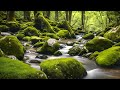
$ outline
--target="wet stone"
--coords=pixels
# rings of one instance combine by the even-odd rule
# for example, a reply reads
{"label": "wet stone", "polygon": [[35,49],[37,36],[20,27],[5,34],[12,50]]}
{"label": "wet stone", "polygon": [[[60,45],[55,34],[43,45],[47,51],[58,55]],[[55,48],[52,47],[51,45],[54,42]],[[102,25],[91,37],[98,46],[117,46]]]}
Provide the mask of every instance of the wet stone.
{"label": "wet stone", "polygon": [[49,57],[46,55],[37,55],[36,58],[43,59],[47,59]]}
{"label": "wet stone", "polygon": [[30,60],[29,63],[41,63],[41,61],[37,60]]}

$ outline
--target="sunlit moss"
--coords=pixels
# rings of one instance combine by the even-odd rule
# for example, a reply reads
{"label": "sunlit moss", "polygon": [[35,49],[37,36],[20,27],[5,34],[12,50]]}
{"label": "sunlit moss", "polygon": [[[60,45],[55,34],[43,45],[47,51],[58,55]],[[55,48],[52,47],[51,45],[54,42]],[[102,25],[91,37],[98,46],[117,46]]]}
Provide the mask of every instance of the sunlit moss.
{"label": "sunlit moss", "polygon": [[11,58],[0,57],[0,79],[47,79],[46,74],[39,70],[37,70],[22,62],[17,60],[9,59]]}
{"label": "sunlit moss", "polygon": [[93,39],[94,38],[94,34],[93,33],[89,33],[85,35],[82,37],[85,39]]}
{"label": "sunlit moss", "polygon": [[46,74],[49,79],[79,79],[85,76],[87,73],[86,71],[80,62],[79,62],[73,58],[58,58],[60,59],[55,59],[47,60],[43,61],[40,65],[42,71]]}

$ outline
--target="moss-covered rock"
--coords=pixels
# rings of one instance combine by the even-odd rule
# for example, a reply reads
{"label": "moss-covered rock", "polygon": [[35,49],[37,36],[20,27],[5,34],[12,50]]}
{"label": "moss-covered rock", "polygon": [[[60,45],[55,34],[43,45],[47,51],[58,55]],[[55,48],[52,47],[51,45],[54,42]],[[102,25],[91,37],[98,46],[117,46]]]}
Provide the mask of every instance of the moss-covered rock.
{"label": "moss-covered rock", "polygon": [[35,47],[40,47],[46,42],[38,42],[33,45]]}
{"label": "moss-covered rock", "polygon": [[30,26],[26,28],[23,30],[25,36],[39,36],[40,34],[40,32],[34,27]]}
{"label": "moss-covered rock", "polygon": [[37,49],[37,52],[43,54],[54,54],[55,52],[55,51],[59,50],[60,45],[59,44],[55,39],[48,39],[48,41],[43,44],[43,46]]}
{"label": "moss-covered rock", "polygon": [[23,37],[23,41],[30,41],[31,39],[32,38],[28,36],[24,36],[26,37]]}
{"label": "moss-covered rock", "polygon": [[57,34],[59,37],[64,38],[70,38],[71,36],[68,30],[60,30]]}
{"label": "moss-covered rock", "polygon": [[56,56],[61,56],[63,54],[59,51],[57,51],[53,54]]}
{"label": "moss-covered rock", "polygon": [[40,66],[42,71],[48,76],[48,79],[79,79],[84,77],[87,73],[85,69],[84,68],[81,63],[76,60],[72,58],[60,58],[58,59],[46,60],[42,62],[41,62]]}
{"label": "moss-covered rock", "polygon": [[90,55],[89,59],[94,60],[96,60],[96,58],[99,54],[101,52],[96,51]]}
{"label": "moss-covered rock", "polygon": [[21,33],[17,33],[19,34],[16,34],[16,37],[20,40],[24,40],[22,39],[26,36],[25,35]]}
{"label": "moss-covered rock", "polygon": [[120,40],[120,26],[116,26],[118,27],[113,28],[105,33],[104,36],[104,37],[109,39],[113,41],[119,42]]}
{"label": "moss-covered rock", "polygon": [[47,79],[47,78],[44,72],[43,72],[39,70],[37,70],[22,62],[18,60],[14,60],[9,58],[1,57],[0,58],[0,79]]}
{"label": "moss-covered rock", "polygon": [[117,43],[112,46],[120,46],[120,42]]}
{"label": "moss-covered rock", "polygon": [[9,29],[9,27],[5,25],[0,25],[0,31],[5,32],[7,32]]}
{"label": "moss-covered rock", "polygon": [[87,50],[91,52],[98,51],[100,51],[110,48],[113,44],[114,43],[110,40],[106,38],[97,36],[98,37],[96,37],[89,41],[85,44]]}
{"label": "moss-covered rock", "polygon": [[44,33],[41,35],[45,36],[56,39],[58,40],[59,38],[56,34],[52,33]]}
{"label": "moss-covered rock", "polygon": [[85,34],[83,37],[83,39],[93,39],[94,38],[94,34],[92,33],[87,33],[89,34]]}
{"label": "moss-covered rock", "polygon": [[34,24],[34,22],[25,22],[21,24],[20,25],[20,26],[22,30],[28,27],[29,26],[33,26]]}
{"label": "moss-covered rock", "polygon": [[111,67],[116,65],[120,65],[120,46],[115,46],[117,47],[112,47],[101,52],[99,54],[96,58],[96,63],[101,66],[106,67]]}
{"label": "moss-covered rock", "polygon": [[68,54],[71,56],[79,55],[79,54],[81,51],[80,47],[77,45],[73,46],[73,47],[69,49]]}
{"label": "moss-covered rock", "polygon": [[3,52],[7,55],[13,55],[17,57],[18,59],[22,60],[24,56],[24,48],[20,41],[14,36],[6,36],[0,39],[0,47]]}
{"label": "moss-covered rock", "polygon": [[40,41],[42,41],[42,38],[35,36],[31,36],[30,42],[31,40],[32,44],[34,44]]}
{"label": "moss-covered rock", "polygon": [[5,24],[9,27],[9,31],[12,32],[16,32],[20,30],[20,24],[18,22],[10,21]]}

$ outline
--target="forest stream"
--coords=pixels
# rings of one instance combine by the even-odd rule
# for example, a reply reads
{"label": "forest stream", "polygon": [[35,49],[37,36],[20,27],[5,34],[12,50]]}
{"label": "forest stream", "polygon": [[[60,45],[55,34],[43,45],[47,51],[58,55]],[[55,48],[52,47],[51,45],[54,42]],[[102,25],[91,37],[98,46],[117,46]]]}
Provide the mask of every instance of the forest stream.
{"label": "forest stream", "polygon": [[[94,61],[90,60],[87,58],[80,56],[69,56],[71,55],[67,54],[68,50],[73,46],[68,46],[65,44],[63,44],[64,41],[64,43],[70,41],[76,41],[81,39],[82,37],[82,35],[76,35],[76,39],[72,39],[72,40],[70,39],[60,40],[61,43],[62,41],[62,44],[60,44],[63,48],[58,51],[61,51],[62,53],[62,55],[60,56],[47,55],[48,57],[47,59],[48,59],[52,59],[64,57],[64,58],[67,57],[72,57],[81,62],[86,70],[87,72],[87,76],[86,76],[82,79],[118,79],[120,78],[119,74],[120,76],[120,69],[118,68],[110,69],[102,68],[97,65],[96,64]],[[40,64],[39,66],[40,62],[41,62],[45,60],[46,60],[46,59],[40,59],[35,56],[41,55],[43,54],[40,54],[36,53],[36,49],[28,42],[22,41],[22,43],[25,47],[28,43],[31,45],[27,46],[26,54],[25,52],[24,58],[26,58],[26,59],[25,63],[29,64],[32,67],[36,69],[40,70]],[[79,44],[80,46],[81,48],[86,42],[86,40],[84,40]],[[9,35],[9,33],[3,33],[1,34]]]}

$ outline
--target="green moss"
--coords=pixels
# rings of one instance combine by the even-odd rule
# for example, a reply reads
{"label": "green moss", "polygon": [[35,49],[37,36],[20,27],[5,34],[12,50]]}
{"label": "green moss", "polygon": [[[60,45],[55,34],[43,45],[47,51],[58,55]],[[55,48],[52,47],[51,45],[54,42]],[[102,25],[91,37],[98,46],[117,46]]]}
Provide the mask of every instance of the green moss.
{"label": "green moss", "polygon": [[120,46],[115,46],[117,47],[112,47],[108,49],[101,52],[100,53],[97,57],[96,59],[96,63],[101,66],[106,67],[110,67],[115,65],[120,64],[119,61],[120,63]]}
{"label": "green moss", "polygon": [[81,48],[80,50],[79,46],[73,46],[73,47],[69,49],[68,53],[70,56],[74,56],[79,54],[81,52]]}
{"label": "green moss", "polygon": [[46,60],[41,63],[40,66],[42,71],[47,75],[49,79],[79,79],[86,75],[86,71],[82,65],[81,63],[76,60],[72,58],[60,58],[58,59]]}
{"label": "green moss", "polygon": [[103,37],[100,37],[98,36],[94,38],[86,43],[86,45],[85,45],[88,50],[88,51],[92,52],[96,51],[100,51],[110,48],[113,44],[114,43],[110,40]]}
{"label": "green moss", "polygon": [[45,42],[42,47],[38,48],[37,51],[38,53],[45,54],[54,54],[55,52],[55,51],[59,50],[60,45],[59,44],[58,42],[55,42],[52,46],[48,45],[48,42]]}
{"label": "green moss", "polygon": [[0,31],[5,32],[9,30],[9,27],[5,25],[0,25]]}
{"label": "green moss", "polygon": [[42,41],[44,41],[44,42],[48,40],[49,39],[51,38],[46,36],[43,38],[42,37]]}
{"label": "green moss", "polygon": [[46,42],[38,42],[34,44],[34,47],[40,47]]}
{"label": "green moss", "polygon": [[54,27],[54,31],[58,32],[58,31],[62,30],[60,28],[56,27]]}
{"label": "green moss", "polygon": [[5,24],[9,27],[9,31],[14,32],[16,32],[20,30],[20,24],[18,22],[10,21]]}
{"label": "green moss", "polygon": [[89,59],[94,60],[96,60],[96,58],[99,54],[101,52],[96,51],[90,55]]}
{"label": "green moss", "polygon": [[59,51],[57,51],[53,54],[56,56],[61,56],[63,54]]}
{"label": "green moss", "polygon": [[29,26],[33,26],[35,24],[32,22],[26,22],[22,24],[20,24],[21,29],[24,29],[28,27]]}
{"label": "green moss", "polygon": [[115,27],[117,28],[113,28],[105,33],[104,36],[104,37],[109,39],[113,41],[119,42],[120,40],[120,26]]}
{"label": "green moss", "polygon": [[93,39],[94,38],[94,34],[93,33],[89,33],[85,35],[84,34],[83,39]]}
{"label": "green moss", "polygon": [[31,39],[31,37],[27,36],[26,36],[22,39],[25,41],[30,41]]}
{"label": "green moss", "polygon": [[21,33],[17,33],[19,34],[16,34],[16,37],[20,40],[22,40],[25,36],[25,35]]}
{"label": "green moss", "polygon": [[53,38],[58,40],[59,38],[56,34],[52,33],[43,33],[42,35]]}
{"label": "green moss", "polygon": [[9,58],[1,57],[0,58],[0,79],[47,79],[46,74],[39,70],[37,70],[22,62],[17,60],[13,60]]}
{"label": "green moss", "polygon": [[56,34],[60,37],[63,38],[70,38],[70,34],[68,30],[61,30]]}
{"label": "green moss", "polygon": [[114,45],[112,46],[120,46],[120,42],[119,42]]}
{"label": "green moss", "polygon": [[17,57],[18,59],[22,60],[24,55],[24,48],[20,41],[14,36],[6,36],[0,39],[0,47],[3,52],[7,55],[13,55]]}
{"label": "green moss", "polygon": [[31,40],[32,44],[34,44],[40,41],[42,41],[42,38],[35,36],[31,36],[30,42]]}
{"label": "green moss", "polygon": [[26,28],[25,27],[24,31],[23,31],[25,36],[39,36],[40,34],[40,32],[34,27],[30,26]]}

